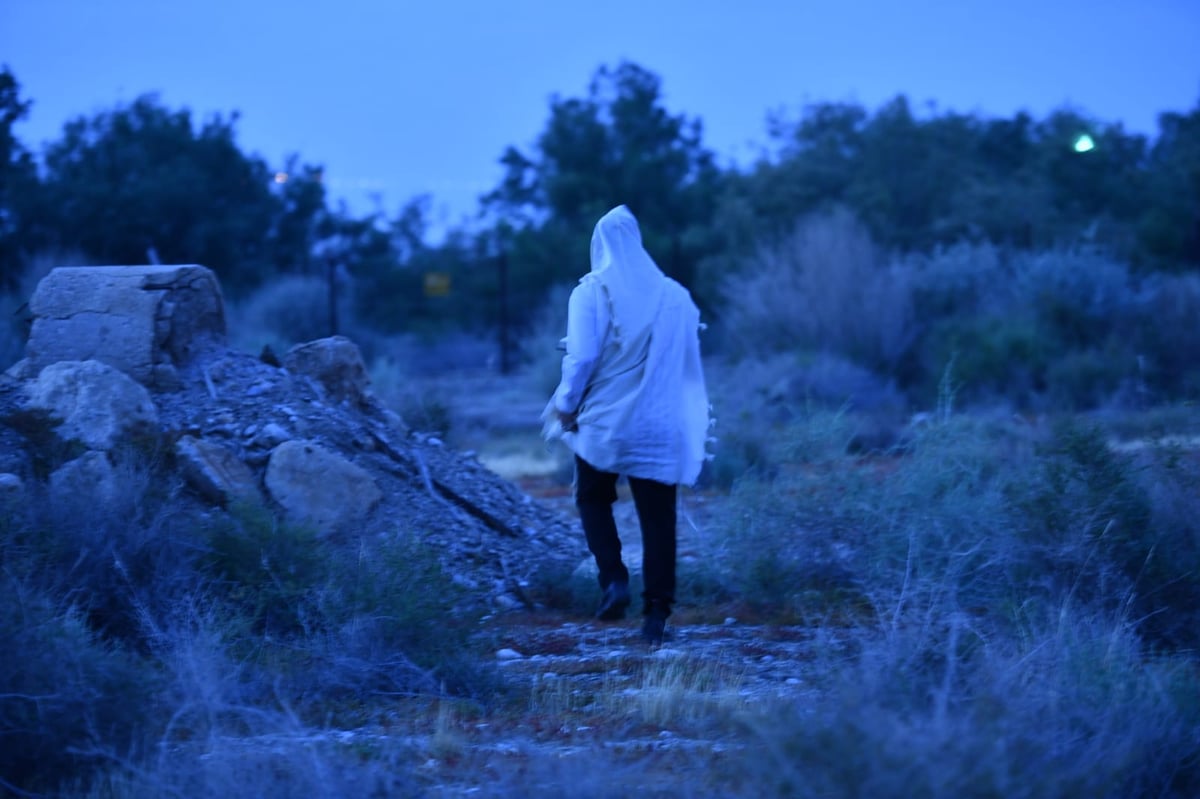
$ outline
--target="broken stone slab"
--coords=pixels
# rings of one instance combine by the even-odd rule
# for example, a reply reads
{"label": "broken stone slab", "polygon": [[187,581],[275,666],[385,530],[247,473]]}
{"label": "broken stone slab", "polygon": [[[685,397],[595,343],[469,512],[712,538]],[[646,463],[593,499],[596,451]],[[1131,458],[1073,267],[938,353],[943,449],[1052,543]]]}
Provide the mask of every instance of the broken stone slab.
{"label": "broken stone slab", "polygon": [[282,443],[272,451],[266,470],[265,483],[270,496],[280,505],[291,520],[314,525],[321,535],[345,531],[358,522],[363,521],[382,499],[382,492],[369,472],[338,454],[311,441],[293,440]]}
{"label": "broken stone slab", "polygon": [[24,387],[27,401],[24,409],[45,412],[56,426],[56,434],[63,440],[78,440],[91,450],[109,451],[135,437],[158,434],[158,412],[149,392],[145,387],[114,367],[95,360],[57,362],[45,367],[36,378]]}
{"label": "broken stone slab", "polygon": [[226,335],[224,303],[215,273],[200,265],[155,266],[59,267],[41,280],[31,299],[32,328],[26,347],[26,369],[36,370],[63,360],[100,360],[154,389],[168,390],[179,387],[177,370],[210,348],[223,345]]}
{"label": "broken stone slab", "polygon": [[263,501],[256,478],[248,466],[229,448],[217,443],[191,436],[184,436],[177,441],[175,448],[176,462],[184,479],[203,496],[212,502],[225,506],[235,502],[259,504]]}
{"label": "broken stone slab", "polygon": [[292,373],[311,377],[319,383],[331,399],[338,402],[347,401],[355,405],[364,403],[370,382],[366,367],[358,347],[349,339],[343,336],[332,336],[297,345],[288,350],[283,357],[282,365]]}

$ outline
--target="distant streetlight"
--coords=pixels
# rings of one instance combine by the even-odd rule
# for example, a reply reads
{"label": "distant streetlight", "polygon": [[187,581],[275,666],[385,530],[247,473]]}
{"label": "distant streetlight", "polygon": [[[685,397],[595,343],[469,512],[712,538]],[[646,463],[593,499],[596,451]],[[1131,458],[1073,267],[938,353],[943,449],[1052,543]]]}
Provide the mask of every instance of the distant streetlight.
{"label": "distant streetlight", "polygon": [[1074,141],[1073,148],[1076,153],[1084,153],[1089,152],[1095,149],[1095,142],[1089,134],[1083,133],[1078,136]]}

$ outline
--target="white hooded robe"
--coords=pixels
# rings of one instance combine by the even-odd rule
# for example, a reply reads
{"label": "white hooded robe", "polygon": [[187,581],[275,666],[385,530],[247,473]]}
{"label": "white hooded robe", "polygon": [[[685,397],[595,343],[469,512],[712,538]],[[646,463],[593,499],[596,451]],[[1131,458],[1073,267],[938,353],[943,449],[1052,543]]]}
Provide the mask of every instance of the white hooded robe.
{"label": "white hooded robe", "polygon": [[[643,247],[636,219],[623,205],[605,214],[596,225],[591,246],[591,270],[572,291],[568,312],[567,354],[563,358],[561,381],[543,415],[547,437],[561,438],[572,451],[597,469],[670,484],[694,484],[705,459],[709,407],[699,351],[699,312],[685,288],[662,273]],[[557,423],[555,411],[577,414],[578,431],[566,432]]]}

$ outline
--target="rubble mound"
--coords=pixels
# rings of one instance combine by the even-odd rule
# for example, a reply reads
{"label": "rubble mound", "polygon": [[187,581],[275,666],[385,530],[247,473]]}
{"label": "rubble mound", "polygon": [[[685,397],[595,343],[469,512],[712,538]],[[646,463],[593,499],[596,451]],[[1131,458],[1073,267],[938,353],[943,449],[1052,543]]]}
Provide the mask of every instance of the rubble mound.
{"label": "rubble mound", "polygon": [[0,377],[0,477],[8,496],[40,478],[61,486],[100,473],[118,448],[134,444],[166,453],[168,466],[190,487],[189,500],[217,509],[247,502],[265,504],[286,519],[313,527],[323,536],[412,535],[437,548],[454,581],[488,596],[500,608],[530,604],[523,589],[533,572],[549,566],[573,566],[587,553],[568,516],[541,504],[464,453],[455,452],[434,437],[411,430],[372,395],[360,353],[351,341],[339,336],[298,345],[280,359],[238,352],[225,348],[224,309],[216,277],[202,266],[62,268],[47,275],[31,303],[33,326],[25,358]]}

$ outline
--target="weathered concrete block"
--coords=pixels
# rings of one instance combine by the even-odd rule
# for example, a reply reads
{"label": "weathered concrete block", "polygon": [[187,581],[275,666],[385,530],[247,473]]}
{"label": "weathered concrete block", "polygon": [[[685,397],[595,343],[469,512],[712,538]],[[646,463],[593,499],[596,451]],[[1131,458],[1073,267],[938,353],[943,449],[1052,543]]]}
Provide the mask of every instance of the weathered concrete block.
{"label": "weathered concrete block", "polygon": [[207,268],[197,265],[151,266],[64,267],[53,270],[39,284],[29,304],[33,319],[25,356],[33,370],[63,360],[97,360],[109,364],[151,388],[170,389],[177,385],[175,368],[186,364],[202,351],[225,343],[226,329],[223,300],[216,276]]}

